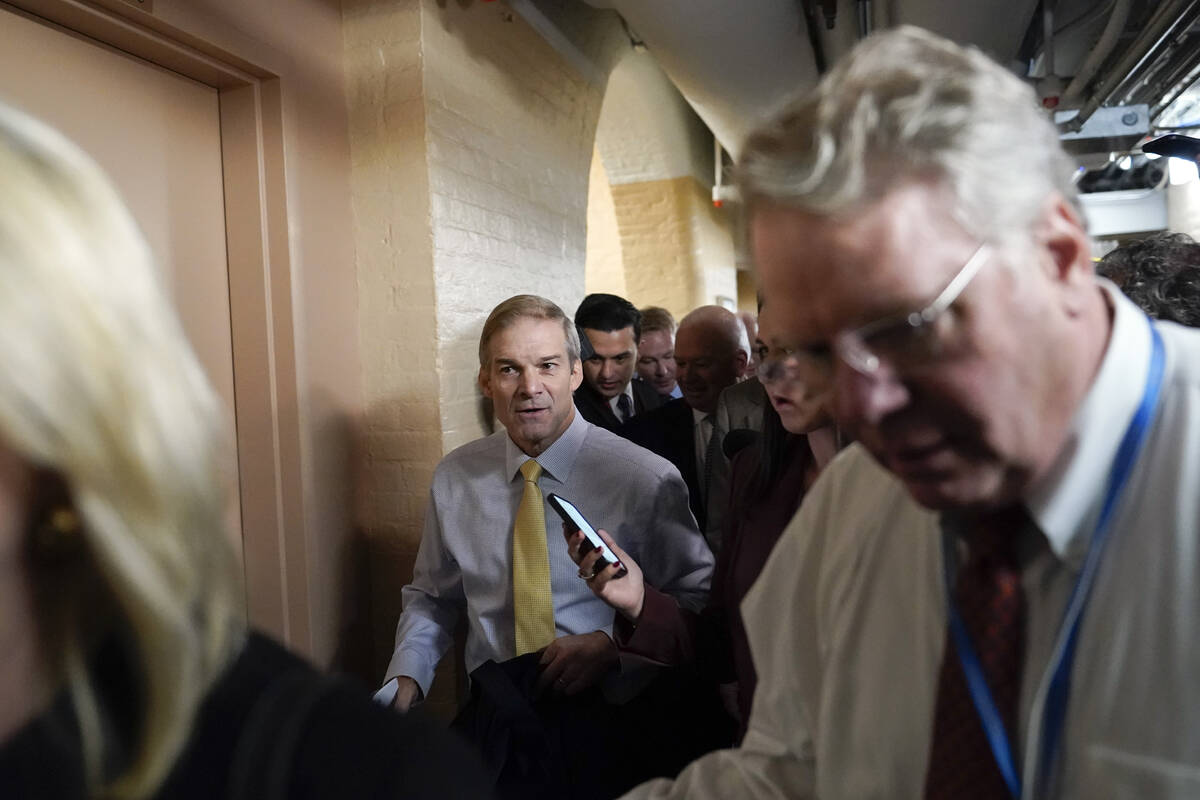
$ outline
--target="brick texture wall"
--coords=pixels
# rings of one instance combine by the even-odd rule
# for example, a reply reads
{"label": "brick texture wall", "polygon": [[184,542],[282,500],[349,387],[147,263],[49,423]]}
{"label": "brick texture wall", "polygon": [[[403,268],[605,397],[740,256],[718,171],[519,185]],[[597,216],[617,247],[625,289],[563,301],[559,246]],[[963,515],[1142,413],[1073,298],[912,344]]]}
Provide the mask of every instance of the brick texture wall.
{"label": "brick texture wall", "polygon": [[[476,386],[478,336],[487,312],[505,297],[527,292],[548,296],[571,313],[583,295],[588,175],[603,89],[587,82],[537,33],[502,4],[441,3],[436,0],[342,0],[350,119],[363,384],[367,407],[360,464],[360,520],[371,546],[373,657],[380,675],[391,653],[402,585],[410,579],[433,468],[447,451],[491,431],[491,416]],[[450,716],[457,700],[456,657],[445,658],[428,704],[435,713]]]}
{"label": "brick texture wall", "polygon": [[391,639],[400,609],[398,588],[411,573],[423,503],[434,464],[441,455],[440,386],[436,370],[437,301],[431,261],[433,249],[425,139],[425,119],[420,4],[346,0],[342,7],[351,144],[352,186],[359,302],[358,333],[366,414],[361,426],[358,489],[358,522],[367,538],[370,555],[372,667],[381,673],[381,644]]}
{"label": "brick texture wall", "polygon": [[[595,139],[605,171],[592,177],[610,183],[617,225],[615,231],[606,226],[601,208],[589,211],[597,229],[588,233],[589,261],[596,266],[589,275],[589,289],[601,290],[602,264],[611,269],[614,262],[608,251],[619,251],[627,297],[638,307],[650,304],[668,307],[677,317],[700,305],[716,302],[717,297],[737,301],[736,259],[733,242],[733,230],[728,212],[711,205],[714,156],[712,135],[649,53],[633,51],[620,60],[611,73]],[[606,276],[604,283],[614,287],[620,282]],[[604,198],[604,190],[595,188],[592,197]]]}
{"label": "brick texture wall", "polygon": [[618,224],[628,297],[637,306],[656,305],[667,307],[678,319],[697,306],[712,303],[719,296],[737,299],[736,275],[730,226],[725,212],[712,206],[708,190],[691,176],[672,179],[622,184],[611,186]]}
{"label": "brick texture wall", "polygon": [[601,292],[627,296],[627,290],[619,229],[612,192],[604,164],[598,150],[593,155],[589,181],[589,193],[587,217],[586,286],[587,293]]}
{"label": "brick texture wall", "polygon": [[478,333],[487,314],[500,301],[516,293],[538,293],[560,304],[570,314],[583,297],[588,176],[603,89],[587,83],[537,32],[499,6],[426,3],[423,34],[430,186],[438,315],[438,373],[441,381],[443,445],[446,451],[491,431],[476,386]]}

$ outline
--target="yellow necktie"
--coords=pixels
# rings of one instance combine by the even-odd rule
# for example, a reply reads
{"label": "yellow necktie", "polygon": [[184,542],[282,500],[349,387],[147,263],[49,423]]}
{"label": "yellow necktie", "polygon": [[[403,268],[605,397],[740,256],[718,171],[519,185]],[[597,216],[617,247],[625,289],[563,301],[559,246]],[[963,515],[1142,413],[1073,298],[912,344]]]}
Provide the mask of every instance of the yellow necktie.
{"label": "yellow necktie", "polygon": [[551,590],[550,571],[543,496],[537,484],[543,469],[535,460],[530,459],[521,466],[520,471],[524,479],[524,489],[513,530],[513,589],[516,654],[520,655],[538,650],[550,644],[555,637],[554,611]]}

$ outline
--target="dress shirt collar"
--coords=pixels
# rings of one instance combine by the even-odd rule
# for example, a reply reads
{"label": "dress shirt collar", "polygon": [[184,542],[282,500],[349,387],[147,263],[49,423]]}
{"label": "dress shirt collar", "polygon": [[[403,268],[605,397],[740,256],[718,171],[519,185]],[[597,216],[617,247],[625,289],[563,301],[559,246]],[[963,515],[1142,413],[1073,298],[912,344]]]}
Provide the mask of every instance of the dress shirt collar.
{"label": "dress shirt collar", "polygon": [[633,379],[626,383],[622,393],[608,399],[609,407],[620,422],[627,422],[627,419],[622,418],[618,406],[619,399],[623,395],[629,398],[630,418],[636,413],[634,395],[632,387]]}
{"label": "dress shirt collar", "polygon": [[[561,483],[566,483],[579,451],[591,426],[576,409],[572,422],[559,438],[535,459],[542,468],[544,473]],[[521,466],[531,457],[525,453],[506,434],[506,468],[510,481],[516,478]]]}
{"label": "dress shirt collar", "polygon": [[1053,552],[1073,570],[1078,571],[1085,557],[1107,487],[1114,458],[1127,428],[1142,398],[1150,360],[1151,338],[1144,313],[1106,280],[1097,279],[1113,308],[1113,320],[1110,338],[1096,378],[1075,415],[1064,447],[1048,475],[1027,491],[1025,500],[1030,513],[1046,537]]}

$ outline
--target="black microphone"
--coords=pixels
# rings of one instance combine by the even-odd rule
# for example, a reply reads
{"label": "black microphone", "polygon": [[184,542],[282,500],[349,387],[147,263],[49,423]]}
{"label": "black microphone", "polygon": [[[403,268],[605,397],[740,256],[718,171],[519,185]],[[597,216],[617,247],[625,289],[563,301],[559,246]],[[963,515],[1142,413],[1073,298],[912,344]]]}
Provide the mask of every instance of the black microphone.
{"label": "black microphone", "polygon": [[761,438],[761,434],[756,430],[742,428],[733,430],[726,434],[722,442],[722,449],[727,459],[732,460],[736,454],[746,447],[756,443]]}

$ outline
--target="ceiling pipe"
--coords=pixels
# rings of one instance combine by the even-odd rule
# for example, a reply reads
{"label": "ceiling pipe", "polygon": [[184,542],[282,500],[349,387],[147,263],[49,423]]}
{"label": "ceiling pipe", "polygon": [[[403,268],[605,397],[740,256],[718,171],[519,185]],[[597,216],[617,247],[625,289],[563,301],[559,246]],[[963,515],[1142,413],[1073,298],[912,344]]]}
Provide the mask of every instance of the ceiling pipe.
{"label": "ceiling pipe", "polygon": [[1200,2],[1192,2],[1186,6],[1177,19],[1173,20],[1170,28],[1131,72],[1118,82],[1105,98],[1107,104],[1125,104],[1135,102],[1134,98],[1140,95],[1152,97],[1170,86],[1176,75],[1185,70],[1187,66],[1200,61],[1195,54],[1195,36],[1190,31],[1200,18]]}
{"label": "ceiling pipe", "polygon": [[1066,88],[1064,95],[1064,102],[1069,105],[1079,100],[1084,91],[1094,78],[1101,66],[1116,46],[1127,21],[1131,5],[1131,0],[1116,0],[1105,28],[1099,40]]}
{"label": "ceiling pipe", "polygon": [[821,6],[825,22],[825,29],[830,30],[835,29],[838,12],[837,7],[837,0],[817,0],[818,4]]}
{"label": "ceiling pipe", "polygon": [[820,32],[817,7],[814,0],[797,0],[800,6],[801,16],[801,24],[805,29],[808,40],[812,49],[815,64],[818,75],[823,75],[827,70],[827,62],[824,50],[824,46]]}
{"label": "ceiling pipe", "polygon": [[1039,97],[1044,108],[1054,109],[1059,106],[1062,93],[1062,82],[1057,74],[1055,66],[1055,17],[1057,0],[1042,0],[1043,52],[1043,77],[1036,81]]}
{"label": "ceiling pipe", "polygon": [[1042,17],[1043,27],[1043,47],[1044,73],[1047,78],[1056,74],[1055,67],[1054,35],[1055,33],[1054,22],[1057,0],[1043,0],[1043,13]]}
{"label": "ceiling pipe", "polygon": [[1195,11],[1200,4],[1200,0],[1165,0],[1159,6],[1149,23],[1108,75],[1102,78],[1095,89],[1081,106],[1076,116],[1060,125],[1060,131],[1077,132],[1084,124],[1114,93],[1119,87],[1150,64],[1157,49],[1183,26],[1190,25]]}
{"label": "ceiling pipe", "polygon": [[1155,105],[1151,107],[1150,115],[1152,120],[1156,120],[1164,112],[1191,86],[1200,80],[1200,64],[1196,64],[1171,84]]}
{"label": "ceiling pipe", "polygon": [[872,31],[873,13],[872,0],[858,0],[857,5],[859,38],[863,39],[870,35]]}

